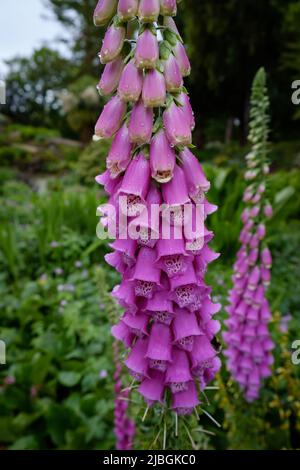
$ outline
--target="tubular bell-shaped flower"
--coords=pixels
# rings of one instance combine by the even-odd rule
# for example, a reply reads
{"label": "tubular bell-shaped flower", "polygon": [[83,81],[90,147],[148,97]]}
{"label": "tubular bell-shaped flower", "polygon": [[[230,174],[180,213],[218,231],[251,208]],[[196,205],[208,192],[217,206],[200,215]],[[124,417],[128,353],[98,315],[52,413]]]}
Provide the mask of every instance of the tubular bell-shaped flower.
{"label": "tubular bell-shaped flower", "polygon": [[174,151],[171,147],[163,129],[160,129],[153,137],[151,141],[150,152],[150,163],[152,175],[153,179],[160,183],[168,183],[173,177],[174,169],[176,160],[176,156]]}
{"label": "tubular bell-shaped flower", "polygon": [[114,96],[104,107],[102,112],[96,124],[95,130],[95,134],[99,137],[104,138],[111,138],[119,129],[121,125],[124,116],[126,112],[126,105],[118,96]]}
{"label": "tubular bell-shaped flower", "polygon": [[[268,126],[269,120],[268,111],[269,103],[266,86],[266,79],[264,70],[260,69],[255,77],[252,90],[249,139],[253,146],[252,152],[246,157],[248,169],[244,178],[249,181],[249,172],[253,172],[253,179],[251,174],[251,184],[245,190],[243,200],[247,206],[242,214],[243,227],[240,237],[241,246],[234,267],[233,288],[230,292],[229,300],[230,304],[227,308],[229,317],[226,323],[228,330],[224,335],[224,340],[227,346],[226,356],[228,369],[241,388],[247,401],[251,402],[258,399],[263,379],[271,375],[272,356],[271,351],[274,347],[267,325],[271,317],[268,302],[266,298],[266,288],[270,282],[270,271],[272,260],[270,252],[265,243],[266,229],[265,225],[266,207],[271,207],[265,196],[266,186],[265,182],[268,150]],[[270,215],[270,209],[266,211]]]}
{"label": "tubular bell-shaped flower", "polygon": [[118,89],[118,93],[122,100],[127,102],[130,101],[136,102],[139,98],[142,90],[143,82],[143,77],[141,71],[136,68],[133,60],[131,60],[125,67],[122,73]]}
{"label": "tubular bell-shaped flower", "polygon": [[191,133],[191,129],[188,121],[187,121],[183,110],[173,101],[169,107],[165,111],[163,116],[164,126],[166,130],[167,136],[171,146],[184,145],[188,146],[191,142],[192,138]]}
{"label": "tubular bell-shaped flower", "polygon": [[164,16],[175,16],[177,12],[177,0],[160,0],[160,14]]}
{"label": "tubular bell-shaped flower", "polygon": [[[120,206],[123,211],[127,211],[128,216],[135,216],[143,209],[146,204],[146,198],[150,183],[150,169],[149,162],[145,157],[143,153],[139,153],[135,158],[133,158],[127,169],[120,187],[118,193],[120,199]],[[124,196],[124,202],[120,197],[120,196]]]}
{"label": "tubular bell-shaped flower", "polygon": [[139,20],[144,23],[149,23],[156,22],[158,18],[160,11],[160,5],[159,0],[140,0],[139,2],[138,15]]}
{"label": "tubular bell-shaped flower", "polygon": [[113,61],[107,64],[104,69],[101,79],[97,87],[99,93],[105,96],[112,94],[118,87],[121,75],[124,68],[124,60],[122,56],[119,56]]}
{"label": "tubular bell-shaped flower", "polygon": [[129,126],[129,133],[131,142],[140,145],[144,144],[149,143],[152,135],[153,125],[153,109],[145,106],[143,101],[141,98],[138,103],[134,106],[131,114]]}
{"label": "tubular bell-shaped flower", "polygon": [[191,69],[190,63],[185,49],[183,45],[180,41],[177,41],[177,43],[174,49],[174,54],[177,60],[182,76],[185,77],[190,75]]}
{"label": "tubular bell-shaped flower", "polygon": [[118,3],[118,14],[119,20],[123,22],[128,21],[136,17],[138,9],[139,0],[119,0]]}
{"label": "tubular bell-shaped flower", "polygon": [[159,49],[158,45],[156,32],[154,32],[147,27],[140,35],[138,38],[135,53],[135,60],[136,66],[140,69],[146,68],[147,69],[151,69],[156,67],[159,56]]}
{"label": "tubular bell-shaped flower", "polygon": [[180,91],[183,84],[183,80],[180,68],[175,57],[169,47],[163,42],[160,47],[160,57],[161,57],[164,69],[164,76],[165,78],[167,91],[172,93],[176,93]]}
{"label": "tubular bell-shaped flower", "polygon": [[106,24],[113,16],[116,10],[117,6],[117,1],[119,0],[98,0],[94,13],[94,22],[96,26],[102,26]]}
{"label": "tubular bell-shaped flower", "polygon": [[164,106],[166,99],[166,86],[164,77],[162,73],[155,69],[146,72],[144,80],[143,89],[142,95],[144,104],[147,107],[157,107]]}
{"label": "tubular bell-shaped flower", "polygon": [[124,171],[127,167],[130,161],[132,146],[131,141],[130,143],[128,128],[125,123],[116,134],[107,158],[107,167],[110,172],[112,177],[116,177]]}
{"label": "tubular bell-shaped flower", "polygon": [[105,35],[100,53],[99,54],[100,60],[102,64],[106,64],[112,61],[117,58],[121,51],[123,47],[126,31],[124,27],[120,26],[116,26],[114,25],[110,26]]}
{"label": "tubular bell-shaped flower", "polygon": [[182,162],[182,166],[185,177],[187,183],[189,195],[192,200],[196,203],[203,202],[204,196],[206,192],[210,189],[210,184],[205,175],[201,166],[196,158],[188,148],[186,148],[180,153],[180,157]]}
{"label": "tubular bell-shaped flower", "polygon": [[195,119],[188,94],[184,92],[181,92],[177,98],[177,99],[181,105],[182,109],[184,113],[188,118],[189,123],[191,128],[191,130],[193,130],[195,126]]}

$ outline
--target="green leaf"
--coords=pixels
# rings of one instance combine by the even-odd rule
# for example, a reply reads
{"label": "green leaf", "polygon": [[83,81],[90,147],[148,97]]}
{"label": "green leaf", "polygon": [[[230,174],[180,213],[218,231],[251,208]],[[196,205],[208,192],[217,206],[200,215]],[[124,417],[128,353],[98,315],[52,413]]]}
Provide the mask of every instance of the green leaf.
{"label": "green leaf", "polygon": [[220,191],[222,188],[228,175],[230,171],[229,169],[220,169],[214,182],[214,185],[216,189]]}
{"label": "green leaf", "polygon": [[15,432],[13,428],[12,422],[10,417],[0,417],[0,441],[5,442],[13,442],[16,436],[15,437]]}
{"label": "green leaf", "polygon": [[81,374],[77,372],[67,371],[61,371],[58,375],[58,381],[63,385],[67,387],[72,387],[78,384],[81,378]]}
{"label": "green leaf", "polygon": [[78,418],[73,410],[65,406],[56,404],[52,404],[48,411],[46,416],[47,426],[48,432],[50,433],[51,437],[57,446],[61,447],[65,444],[66,434],[67,430],[76,428],[80,422]]}
{"label": "green leaf", "polygon": [[288,186],[276,194],[275,198],[274,200],[275,204],[282,205],[286,203],[294,194],[295,192],[295,188],[291,186]]}
{"label": "green leaf", "polygon": [[41,413],[28,414],[24,413],[20,413],[13,419],[13,423],[14,427],[19,431],[17,432],[22,432],[40,417]]}
{"label": "green leaf", "polygon": [[33,435],[28,435],[30,436],[25,436],[15,441],[13,445],[9,447],[9,450],[38,450],[39,448],[38,442],[35,436]]}

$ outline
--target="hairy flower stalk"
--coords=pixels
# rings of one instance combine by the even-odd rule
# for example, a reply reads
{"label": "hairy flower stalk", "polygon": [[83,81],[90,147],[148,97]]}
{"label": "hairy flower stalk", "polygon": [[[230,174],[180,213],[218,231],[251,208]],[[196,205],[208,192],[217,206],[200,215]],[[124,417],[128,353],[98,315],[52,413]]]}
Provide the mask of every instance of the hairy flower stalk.
{"label": "hairy flower stalk", "polygon": [[[99,58],[105,66],[99,89],[104,94],[112,93],[97,122],[95,132],[98,138],[113,138],[112,146],[107,158],[107,171],[95,179],[103,185],[109,197],[108,202],[99,208],[102,223],[111,234],[111,225],[115,229],[116,239],[110,246],[114,251],[106,256],[106,261],[120,273],[122,281],[111,293],[125,312],[112,330],[113,337],[122,342],[128,351],[124,361],[130,375],[139,383],[137,389],[150,407],[157,403],[182,415],[191,414],[200,403],[199,394],[214,377],[220,367],[218,352],[213,346],[212,342],[221,325],[213,318],[221,306],[211,301],[211,287],[204,282],[208,265],[219,256],[207,246],[213,235],[205,226],[206,217],[217,209],[205,199],[210,185],[199,162],[190,149],[195,121],[189,98],[183,84],[184,77],[190,73],[190,64],[173,18],[177,10],[177,1],[169,0],[119,1],[115,8],[115,15],[106,34]],[[137,25],[136,33],[132,35],[133,24]],[[131,50],[124,53],[129,45]]]}
{"label": "hairy flower stalk", "polygon": [[247,170],[244,177],[248,184],[244,194],[245,208],[241,216],[243,225],[239,239],[241,243],[234,266],[233,287],[230,292],[229,299],[230,304],[227,308],[229,318],[225,321],[228,331],[223,334],[227,348],[225,352],[228,369],[243,391],[247,401],[252,402],[258,398],[263,379],[271,375],[271,366],[273,362],[272,350],[274,346],[270,336],[268,326],[271,316],[266,291],[270,283],[270,271],[272,263],[272,258],[265,239],[266,235],[265,223],[267,218],[272,217],[272,208],[266,197],[266,177],[269,172],[268,151],[269,117],[268,113],[269,103],[266,86],[266,78],[264,70],[260,69],[255,77],[252,90],[249,140],[252,145],[252,152],[246,157],[247,163]]}

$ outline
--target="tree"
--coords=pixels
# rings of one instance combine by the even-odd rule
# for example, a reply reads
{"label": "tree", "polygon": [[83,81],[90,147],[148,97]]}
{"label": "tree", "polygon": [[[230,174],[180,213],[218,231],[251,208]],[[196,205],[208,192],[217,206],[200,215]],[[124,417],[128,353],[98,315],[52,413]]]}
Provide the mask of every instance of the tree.
{"label": "tree", "polygon": [[99,72],[99,62],[97,58],[97,53],[99,52],[101,44],[101,38],[103,33],[103,29],[96,29],[93,23],[93,14],[96,3],[96,0],[44,0],[46,8],[50,10],[57,20],[63,24],[69,31],[71,36],[71,42],[68,41],[68,46],[72,53],[72,60],[79,66],[79,73],[98,76]]}
{"label": "tree", "polygon": [[299,34],[300,12],[300,1],[298,0],[289,4],[287,8],[285,8],[284,20],[284,24],[283,28],[286,35],[286,49],[283,53],[282,61],[284,68],[294,73],[294,78],[296,79],[300,77],[300,39]]}
{"label": "tree", "polygon": [[8,72],[6,77],[7,87],[7,104],[3,111],[20,122],[28,124],[40,125],[42,121],[44,126],[53,126],[57,127],[59,124],[59,115],[60,102],[58,94],[73,78],[75,71],[71,64],[57,52],[43,46],[41,49],[35,50],[32,56],[28,58],[24,57],[16,57],[6,62],[8,66]]}
{"label": "tree", "polygon": [[[270,77],[270,91],[273,113],[272,127],[277,134],[279,129],[286,134],[292,127],[291,122],[292,112],[290,104],[290,88],[287,82],[286,71],[282,71],[282,57],[287,48],[287,37],[285,20],[288,9],[294,7],[290,15],[293,19],[293,13],[299,1],[287,0],[283,4],[282,0],[261,0],[257,2],[250,0],[226,0],[220,1],[202,0],[198,2],[191,0],[186,0],[182,3],[183,9],[183,15],[182,20],[193,67],[192,97],[197,109],[206,120],[213,115],[221,115],[224,121],[224,130],[226,121],[236,118],[240,125],[239,137],[241,142],[246,141],[249,104],[249,96],[251,80],[256,70],[263,65]],[[299,27],[294,18],[293,24],[297,31]]]}

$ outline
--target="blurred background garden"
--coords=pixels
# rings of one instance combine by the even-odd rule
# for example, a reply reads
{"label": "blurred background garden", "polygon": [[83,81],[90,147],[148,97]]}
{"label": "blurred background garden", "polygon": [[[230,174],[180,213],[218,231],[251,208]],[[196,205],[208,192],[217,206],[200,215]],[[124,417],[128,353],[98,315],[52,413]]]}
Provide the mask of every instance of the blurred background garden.
{"label": "blurred background garden", "polygon": [[[6,82],[6,105],[0,105],[0,338],[6,343],[6,365],[0,365],[0,449],[113,449],[113,380],[111,320],[120,314],[109,293],[118,280],[118,275],[103,262],[109,244],[96,238],[96,208],[105,197],[93,179],[104,170],[109,142],[92,142],[94,124],[105,102],[95,89],[102,70],[97,56],[104,30],[94,28],[92,18],[96,0],[27,0],[27,14],[17,36],[1,37],[0,52],[0,78]],[[182,429],[178,439],[168,441],[170,448],[190,449],[194,446],[200,449],[283,449],[300,448],[300,367],[292,364],[292,343],[300,338],[300,134],[300,107],[292,103],[292,82],[300,78],[300,0],[223,1],[184,0],[179,7],[179,26],[187,46],[192,65],[192,72],[188,85],[193,106],[197,116],[194,138],[198,155],[212,184],[208,199],[219,206],[219,211],[210,218],[208,227],[216,232],[212,247],[223,256],[209,268],[208,278],[214,289],[214,298],[224,305],[218,318],[225,318],[226,295],[231,285],[232,266],[237,249],[244,187],[245,156],[249,150],[247,142],[251,82],[260,65],[266,68],[271,106],[271,172],[268,191],[275,212],[268,225],[268,241],[274,257],[271,286],[268,293],[273,315],[271,330],[276,343],[274,374],[267,381],[259,401],[250,405],[245,402],[223,366],[216,383],[218,390],[210,390],[208,411],[223,426],[218,428],[204,415],[189,422],[190,436]],[[156,448],[154,427],[160,423],[154,411],[142,422],[145,406],[134,393],[131,413],[137,424],[136,449]],[[31,13],[38,11],[36,20],[55,24],[52,40],[38,42],[24,55],[20,54],[21,44],[16,44],[16,53],[7,58],[6,44],[21,40],[30,30]],[[22,16],[16,2],[1,1],[0,17],[8,32],[16,15]]]}

